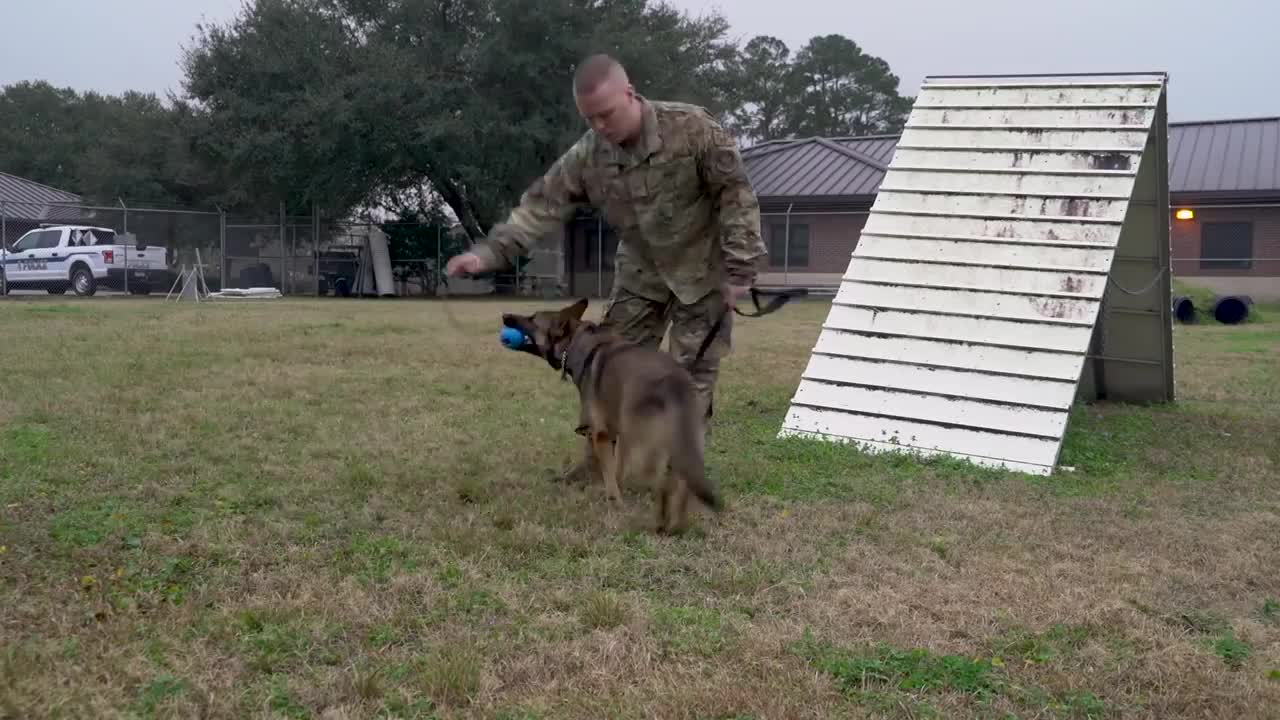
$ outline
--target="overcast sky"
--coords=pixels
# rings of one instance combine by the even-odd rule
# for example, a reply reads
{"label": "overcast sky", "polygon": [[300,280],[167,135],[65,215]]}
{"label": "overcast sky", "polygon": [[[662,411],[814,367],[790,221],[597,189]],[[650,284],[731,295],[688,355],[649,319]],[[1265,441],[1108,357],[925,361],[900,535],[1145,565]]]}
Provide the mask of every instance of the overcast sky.
{"label": "overcast sky", "polygon": [[[1063,3],[1008,0],[850,2],[831,0],[673,0],[676,5],[696,13],[719,7],[729,20],[737,37],[772,33],[796,49],[814,34],[837,33],[850,37],[870,53],[884,57],[902,81],[901,92],[913,95],[927,74],[1129,71],[1166,70],[1170,75],[1170,114],[1177,121],[1280,114],[1280,36],[1280,3],[1259,0],[1072,0]],[[159,93],[180,88],[179,53],[201,19],[229,20],[240,7],[240,0],[2,0],[5,31],[0,48],[0,85],[27,79],[44,79],[56,85],[114,93],[134,89]]]}

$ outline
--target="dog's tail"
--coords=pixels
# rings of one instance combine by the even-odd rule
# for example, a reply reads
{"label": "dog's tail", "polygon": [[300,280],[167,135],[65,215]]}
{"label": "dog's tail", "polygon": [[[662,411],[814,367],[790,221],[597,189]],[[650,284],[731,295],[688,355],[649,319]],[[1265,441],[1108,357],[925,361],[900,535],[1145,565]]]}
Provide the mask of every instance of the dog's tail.
{"label": "dog's tail", "polygon": [[693,407],[675,407],[677,417],[672,425],[673,434],[670,461],[672,471],[681,475],[692,493],[714,511],[720,512],[724,509],[723,501],[715,484],[706,474],[703,447],[704,440],[703,429],[700,425],[699,415]]}

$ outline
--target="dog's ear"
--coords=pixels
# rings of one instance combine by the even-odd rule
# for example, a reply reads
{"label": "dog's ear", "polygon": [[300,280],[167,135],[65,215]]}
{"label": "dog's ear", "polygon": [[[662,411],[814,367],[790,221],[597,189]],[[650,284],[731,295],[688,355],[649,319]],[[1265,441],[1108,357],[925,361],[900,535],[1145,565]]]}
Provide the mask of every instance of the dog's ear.
{"label": "dog's ear", "polygon": [[576,302],[560,311],[560,318],[563,323],[571,319],[576,320],[580,320],[582,316],[585,312],[588,306],[588,298],[581,298]]}

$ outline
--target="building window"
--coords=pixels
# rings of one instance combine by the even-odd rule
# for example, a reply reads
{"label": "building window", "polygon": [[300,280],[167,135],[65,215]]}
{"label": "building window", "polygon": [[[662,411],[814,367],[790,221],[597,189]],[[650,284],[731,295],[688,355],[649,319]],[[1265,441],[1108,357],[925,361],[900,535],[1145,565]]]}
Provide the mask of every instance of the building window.
{"label": "building window", "polygon": [[809,266],[809,226],[805,224],[790,223],[790,248],[787,247],[788,226],[784,223],[776,223],[770,226],[769,259],[769,266],[775,268],[803,268]]}
{"label": "building window", "polygon": [[1249,269],[1252,265],[1252,222],[1220,222],[1218,223],[1204,223],[1202,227],[1200,268],[1205,269]]}

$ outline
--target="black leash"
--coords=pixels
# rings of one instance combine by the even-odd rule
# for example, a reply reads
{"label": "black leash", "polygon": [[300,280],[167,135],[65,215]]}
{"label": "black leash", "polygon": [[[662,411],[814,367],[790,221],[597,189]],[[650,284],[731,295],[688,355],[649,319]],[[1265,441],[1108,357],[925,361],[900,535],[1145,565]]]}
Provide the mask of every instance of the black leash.
{"label": "black leash", "polygon": [[[792,299],[807,296],[807,289],[799,288],[792,290],[770,291],[763,291],[751,286],[749,291],[756,313],[746,313],[740,310],[736,305],[732,308],[733,312],[744,317],[761,317],[775,312]],[[729,312],[727,307],[714,324],[701,344],[690,366],[690,372],[699,363],[722,326]],[[760,296],[774,296],[762,309],[760,302]]]}

